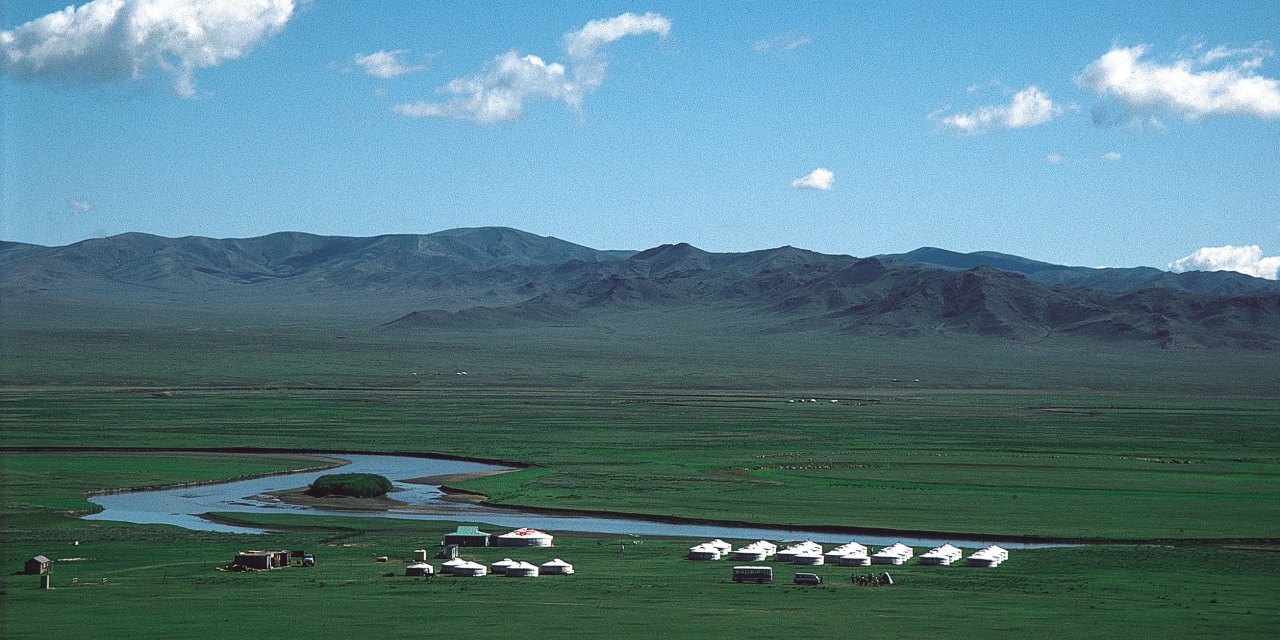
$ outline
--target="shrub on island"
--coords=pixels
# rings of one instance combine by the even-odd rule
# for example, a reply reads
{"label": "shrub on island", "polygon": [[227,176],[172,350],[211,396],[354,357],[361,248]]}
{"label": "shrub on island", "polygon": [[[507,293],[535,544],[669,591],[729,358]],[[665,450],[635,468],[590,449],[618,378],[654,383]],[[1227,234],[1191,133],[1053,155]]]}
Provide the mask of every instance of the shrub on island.
{"label": "shrub on island", "polygon": [[316,479],[310,486],[307,493],[315,497],[340,496],[363,498],[380,497],[392,490],[392,483],[385,477],[380,475],[367,473],[345,473],[324,475]]}

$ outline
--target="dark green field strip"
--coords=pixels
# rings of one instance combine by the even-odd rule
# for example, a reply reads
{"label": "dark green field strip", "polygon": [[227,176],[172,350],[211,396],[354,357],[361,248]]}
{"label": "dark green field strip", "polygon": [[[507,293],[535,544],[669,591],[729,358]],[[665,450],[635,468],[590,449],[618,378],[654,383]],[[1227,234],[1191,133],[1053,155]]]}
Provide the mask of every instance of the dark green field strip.
{"label": "dark green field strip", "polygon": [[[132,638],[221,637],[243,633],[248,620],[258,620],[255,636],[339,638],[370,635],[394,638],[478,636],[552,638],[605,634],[611,637],[794,637],[798,629],[812,636],[1001,638],[1125,636],[1136,628],[1171,639],[1222,635],[1241,638],[1268,637],[1280,621],[1280,607],[1270,595],[1280,588],[1280,554],[1225,550],[1106,547],[1019,552],[995,571],[910,565],[889,568],[899,584],[891,588],[853,587],[849,569],[828,566],[807,568],[827,579],[821,588],[789,585],[791,566],[775,565],[779,580],[769,585],[739,585],[728,581],[729,562],[697,563],[681,559],[690,540],[629,539],[625,553],[619,554],[617,537],[557,536],[554,550],[464,549],[464,556],[486,563],[510,555],[536,562],[558,555],[575,564],[576,576],[520,580],[492,577],[469,581],[445,577],[427,581],[399,576],[411,550],[434,544],[453,524],[370,519],[318,518],[271,514],[231,515],[284,530],[266,537],[191,533],[170,528],[99,524],[43,531],[8,531],[2,560],[10,565],[34,553],[86,558],[54,565],[54,592],[35,590],[31,576],[0,576],[6,597],[8,635],[68,638],[94,634]],[[318,554],[318,566],[252,574],[221,573],[213,569],[247,546],[301,547]],[[374,563],[377,555],[392,556],[389,564]],[[274,614],[263,618],[264,602]]]}

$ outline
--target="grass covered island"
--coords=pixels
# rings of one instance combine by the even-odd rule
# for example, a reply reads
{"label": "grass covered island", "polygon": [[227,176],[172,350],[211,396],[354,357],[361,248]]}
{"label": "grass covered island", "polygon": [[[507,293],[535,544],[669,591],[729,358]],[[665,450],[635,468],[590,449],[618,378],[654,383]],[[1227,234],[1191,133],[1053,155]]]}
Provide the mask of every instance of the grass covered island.
{"label": "grass covered island", "polygon": [[392,482],[385,477],[377,474],[364,473],[325,474],[312,482],[306,493],[314,497],[325,497],[336,496],[360,498],[370,498],[383,497],[393,489]]}

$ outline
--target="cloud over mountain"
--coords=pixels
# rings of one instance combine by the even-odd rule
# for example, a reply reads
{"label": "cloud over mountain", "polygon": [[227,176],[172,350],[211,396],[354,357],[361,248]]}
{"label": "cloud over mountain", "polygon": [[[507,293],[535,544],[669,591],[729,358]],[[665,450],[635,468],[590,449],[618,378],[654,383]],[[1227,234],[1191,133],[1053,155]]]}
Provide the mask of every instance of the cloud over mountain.
{"label": "cloud over mountain", "polygon": [[1275,280],[1280,279],[1280,256],[1265,256],[1259,245],[1237,246],[1227,245],[1219,247],[1204,247],[1185,257],[1172,262],[1168,266],[1173,272],[1200,271],[1233,271],[1257,277]]}

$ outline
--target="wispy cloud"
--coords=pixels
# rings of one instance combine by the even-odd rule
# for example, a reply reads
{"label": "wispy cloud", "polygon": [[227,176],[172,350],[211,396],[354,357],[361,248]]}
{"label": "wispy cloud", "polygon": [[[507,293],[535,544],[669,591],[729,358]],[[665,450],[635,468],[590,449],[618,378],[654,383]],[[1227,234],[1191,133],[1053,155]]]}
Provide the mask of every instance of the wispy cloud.
{"label": "wispy cloud", "polygon": [[1062,114],[1064,110],[1062,106],[1054,103],[1047,94],[1034,85],[1030,85],[1015,93],[1008,104],[985,106],[967,113],[946,114],[946,107],[930,114],[928,118],[943,128],[955,133],[974,134],[996,130],[1032,127],[1046,123]]}
{"label": "wispy cloud", "polygon": [[1206,271],[1234,271],[1257,277],[1275,280],[1280,278],[1280,256],[1265,256],[1260,246],[1256,245],[1240,246],[1227,245],[1219,247],[1204,247],[1183,258],[1176,260],[1168,265],[1169,269],[1176,272],[1182,272],[1195,270]]}
{"label": "wispy cloud", "polygon": [[87,200],[81,199],[72,199],[67,202],[68,209],[74,214],[83,214],[91,212],[94,208],[93,203]]}
{"label": "wispy cloud", "polygon": [[1262,46],[1234,49],[1218,46],[1197,55],[1179,57],[1163,64],[1146,58],[1149,49],[1143,45],[1128,47],[1115,47],[1087,66],[1076,78],[1077,85],[1116,102],[1116,106],[1103,105],[1094,109],[1094,121],[1099,124],[1121,123],[1140,128],[1147,125],[1161,128],[1156,113],[1169,112],[1193,121],[1212,116],[1236,115],[1272,119],[1280,117],[1280,81],[1259,74],[1257,70],[1274,52]]}
{"label": "wispy cloud", "polygon": [[1051,153],[1045,156],[1045,161],[1052,165],[1058,165],[1062,164],[1067,160],[1064,156],[1059,153]]}
{"label": "wispy cloud", "polygon": [[792,189],[830,190],[834,187],[835,175],[831,170],[819,167],[808,174],[802,177],[794,179],[790,184]]}
{"label": "wispy cloud", "polygon": [[397,104],[392,108],[395,113],[412,118],[454,118],[480,123],[493,123],[517,119],[522,115],[525,100],[547,99],[565,102],[572,109],[580,112],[583,98],[603,84],[608,61],[600,50],[603,46],[631,35],[655,34],[665,38],[669,34],[672,22],[667,18],[657,13],[634,14],[626,13],[613,18],[589,21],[582,29],[564,34],[562,42],[569,64],[549,63],[535,55],[522,55],[514,50],[497,56],[479,73],[454,79],[437,91],[453,97],[444,102],[422,101]]}
{"label": "wispy cloud", "polygon": [[390,79],[428,69],[428,65],[424,63],[413,64],[406,61],[404,57],[409,53],[409,49],[399,49],[395,50],[383,50],[368,54],[357,54],[354,58],[354,63],[364,71],[366,75],[380,79]]}
{"label": "wispy cloud", "polygon": [[1122,158],[1122,154],[1118,152],[1114,151],[1110,151],[1101,155],[1100,158],[1101,160],[1111,162],[1119,162]]}
{"label": "wispy cloud", "polygon": [[94,0],[78,7],[70,6],[21,25],[12,30],[0,32],[0,69],[18,80],[75,86],[108,84],[123,81],[140,81],[153,71],[170,75],[174,92],[187,99],[195,96],[194,70],[215,67],[228,60],[240,58],[285,26],[295,11],[295,0]]}
{"label": "wispy cloud", "polygon": [[792,51],[812,43],[812,36],[799,34],[792,31],[771,38],[756,41],[753,46],[753,50],[758,53],[779,52],[785,52]]}

